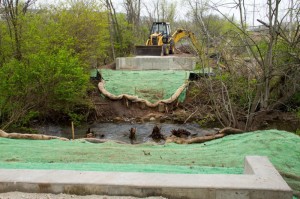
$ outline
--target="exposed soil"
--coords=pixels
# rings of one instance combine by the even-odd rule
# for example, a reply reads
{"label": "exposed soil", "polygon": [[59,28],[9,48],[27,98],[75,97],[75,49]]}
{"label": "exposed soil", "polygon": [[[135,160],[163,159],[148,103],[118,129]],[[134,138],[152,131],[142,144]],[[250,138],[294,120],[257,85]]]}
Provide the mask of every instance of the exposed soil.
{"label": "exposed soil", "polygon": [[115,70],[116,68],[116,64],[117,63],[113,62],[112,63],[104,65],[97,67],[100,69],[110,69]]}
{"label": "exposed soil", "polygon": [[288,112],[284,112],[273,110],[275,111],[270,111],[260,112],[255,118],[253,126],[252,125],[253,130],[260,129],[273,129],[284,130],[288,131],[293,132],[300,128],[300,118],[298,117],[293,113]]}
{"label": "exposed soil", "polygon": [[[142,123],[152,121],[159,123],[169,122],[182,124],[183,123],[190,123],[195,122],[206,128],[223,128],[217,120],[211,105],[210,104],[207,93],[195,93],[196,91],[195,85],[191,84],[187,93],[185,102],[180,104],[176,102],[166,105],[163,110],[159,110],[159,108],[150,108],[141,103],[132,102],[125,99],[117,101],[113,101],[101,96],[100,92],[96,89],[91,95],[95,110],[94,118],[91,118],[92,121],[103,122],[121,122]],[[268,129],[272,129],[272,128],[294,132],[300,127],[300,120],[294,113],[277,111],[269,111],[267,112],[258,112],[256,116],[253,124],[249,130]]]}
{"label": "exposed soil", "polygon": [[126,100],[114,101],[107,99],[105,99],[98,95],[97,94],[94,98],[94,102],[96,113],[96,120],[102,122],[119,122],[126,121],[126,122],[134,120],[141,121],[146,118],[150,119],[152,117],[156,117],[156,118],[163,114],[149,108],[144,107],[141,105],[137,103],[133,103],[129,101]]}

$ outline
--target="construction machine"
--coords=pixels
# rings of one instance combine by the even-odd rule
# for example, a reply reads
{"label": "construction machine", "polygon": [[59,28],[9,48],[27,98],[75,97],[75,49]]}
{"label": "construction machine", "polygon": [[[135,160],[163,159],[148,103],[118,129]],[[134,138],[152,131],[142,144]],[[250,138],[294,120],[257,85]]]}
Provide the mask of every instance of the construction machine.
{"label": "construction machine", "polygon": [[163,55],[174,54],[175,52],[175,44],[180,40],[183,38],[188,37],[190,38],[192,43],[198,52],[199,53],[201,49],[199,44],[196,39],[194,34],[190,31],[183,29],[178,29],[172,34],[171,35],[170,23],[166,22],[153,22],[149,38],[144,46],[135,46],[135,54],[141,56],[149,55],[152,56],[159,56]]}

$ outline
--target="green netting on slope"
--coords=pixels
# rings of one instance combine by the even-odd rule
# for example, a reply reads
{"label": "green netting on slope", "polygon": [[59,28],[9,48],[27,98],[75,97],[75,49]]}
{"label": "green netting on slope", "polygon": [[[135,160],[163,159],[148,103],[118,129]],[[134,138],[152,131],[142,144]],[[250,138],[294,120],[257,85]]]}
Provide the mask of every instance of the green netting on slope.
{"label": "green netting on slope", "polygon": [[[157,71],[159,70],[135,71],[111,70],[107,69],[101,69],[100,72],[102,76],[105,81],[105,89],[111,93],[115,95],[126,94],[137,96],[150,102],[155,103],[156,101],[170,98],[180,86],[181,86],[186,82],[189,77],[189,71],[164,71],[166,70]],[[186,92],[185,91],[180,94],[179,101],[184,102]]]}
{"label": "green netting on slope", "polygon": [[68,169],[83,170],[116,171],[135,171],[152,172],[175,173],[241,173],[243,169],[244,157],[248,155],[257,155],[268,156],[270,160],[274,165],[283,175],[288,184],[296,191],[300,191],[300,137],[294,134],[283,131],[273,130],[259,131],[244,134],[227,136],[227,137],[202,144],[184,145],[171,144],[163,145],[144,144],[138,145],[123,145],[110,142],[100,144],[78,141],[73,141],[65,142],[57,140],[45,141],[0,139],[0,168]]}

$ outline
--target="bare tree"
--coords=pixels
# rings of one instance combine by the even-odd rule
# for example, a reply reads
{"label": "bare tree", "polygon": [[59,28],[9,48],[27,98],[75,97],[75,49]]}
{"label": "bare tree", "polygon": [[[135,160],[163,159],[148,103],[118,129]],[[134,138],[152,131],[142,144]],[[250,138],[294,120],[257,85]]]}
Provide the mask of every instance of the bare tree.
{"label": "bare tree", "polygon": [[[141,21],[140,17],[141,13],[141,0],[124,0],[125,9],[127,14],[127,20],[130,25],[131,29],[132,32],[134,36],[133,41],[134,41],[141,37],[142,33],[141,28]],[[131,50],[133,49],[133,42],[132,43]]]}
{"label": "bare tree", "polygon": [[15,42],[14,47],[15,45],[15,58],[19,60],[23,59],[22,58],[21,44],[22,36],[22,27],[21,16],[27,14],[25,13],[29,10],[27,9],[37,0],[28,0],[23,3],[19,2],[19,0],[2,0],[1,2],[0,0],[0,5],[3,6],[6,20],[9,30],[11,38],[13,38]]}
{"label": "bare tree", "polygon": [[132,24],[134,29],[138,27],[140,22],[141,6],[141,0],[124,0],[124,3],[127,14],[127,21],[131,24]]}
{"label": "bare tree", "polygon": [[205,36],[210,37],[209,32],[205,23],[204,22],[203,17],[204,19],[204,13],[208,11],[208,5],[206,1],[194,0],[186,0],[187,4],[189,5],[192,10],[192,15],[194,23],[196,23],[200,29],[202,34],[207,35]]}
{"label": "bare tree", "polygon": [[175,21],[176,13],[176,8],[177,4],[173,2],[169,2],[166,0],[161,0],[160,5],[160,10],[161,20],[164,21],[168,21],[172,23]]}
{"label": "bare tree", "polygon": [[106,7],[108,11],[108,16],[110,24],[110,31],[111,35],[110,36],[110,40],[113,56],[114,60],[116,55],[115,56],[114,42],[114,38],[111,36],[114,35],[117,43],[120,44],[121,48],[122,48],[123,43],[122,42],[122,36],[119,24],[117,17],[117,14],[113,4],[111,0],[105,0],[106,2]]}
{"label": "bare tree", "polygon": [[153,0],[151,1],[146,2],[148,3],[144,3],[144,7],[145,7],[151,22],[151,23],[154,21],[167,21],[171,23],[173,23],[175,20],[176,14],[176,10],[177,4],[173,2],[169,2],[168,0]]}
{"label": "bare tree", "polygon": [[[268,16],[266,21],[258,20],[266,27],[267,31],[258,33],[252,33],[247,30],[247,19],[245,15],[247,12],[244,0],[237,0],[232,7],[236,8],[240,11],[239,24],[224,14],[214,5],[209,7],[217,11],[235,27],[235,32],[230,32],[217,38],[212,36],[207,25],[206,17],[203,11],[207,9],[203,1],[195,0],[186,0],[191,9],[194,21],[200,29],[205,45],[211,47],[206,47],[208,56],[214,46],[218,46],[215,50],[217,67],[221,58],[226,64],[225,69],[230,76],[231,81],[226,80],[209,78],[204,82],[208,90],[213,109],[217,118],[223,126],[231,126],[240,128],[249,129],[253,123],[256,115],[262,112],[271,110],[279,107],[286,103],[296,92],[299,92],[300,75],[299,42],[300,44],[299,33],[300,29],[299,25],[299,0],[291,10],[296,11],[293,15],[294,24],[293,31],[284,29],[283,22],[288,15],[288,11],[281,19],[279,13],[281,4],[280,0],[267,0],[268,12]],[[246,80],[247,84],[244,83],[244,90],[240,90],[235,81],[240,81],[241,79]],[[207,56],[202,55],[201,61],[203,67],[210,65]],[[236,99],[237,93],[233,92],[238,92],[240,98],[243,97],[243,104]],[[282,51],[278,46],[285,45],[288,50]],[[243,59],[246,55],[250,58],[246,63]],[[211,42],[223,41],[217,45]],[[225,72],[220,71],[216,71],[221,75]],[[292,31],[292,37],[288,35]],[[264,44],[263,49],[260,44]],[[288,62],[283,62],[283,60],[288,60]]]}
{"label": "bare tree", "polygon": [[[148,26],[149,28],[154,21],[159,21],[159,11],[158,13],[159,5],[159,0],[156,1],[152,1],[145,3],[143,3],[143,5],[145,8],[148,16],[147,16],[149,20],[147,20]],[[151,3],[153,4],[150,4]]]}
{"label": "bare tree", "polygon": [[[287,66],[281,63],[278,63],[279,58],[275,53],[275,49],[284,37],[285,33],[281,28],[283,19],[279,20],[279,13],[281,0],[274,0],[276,1],[269,0],[267,1],[268,11],[268,16],[267,21],[257,20],[267,28],[266,36],[261,35],[261,37],[267,45],[267,47],[263,53],[258,42],[256,42],[246,29],[244,23],[243,16],[245,12],[242,8],[243,2],[239,0],[239,8],[242,16],[240,17],[241,23],[239,28],[242,35],[242,39],[249,54],[251,56],[256,60],[256,64],[259,66],[259,70],[252,70],[253,75],[256,77],[257,82],[254,96],[249,104],[249,108],[247,124],[250,125],[253,121],[256,111],[267,111],[281,105],[295,93],[300,88],[290,85],[290,74],[287,73],[291,70],[291,65]],[[278,95],[279,98],[275,97],[273,91],[273,97],[271,97],[271,92],[282,86],[287,88],[284,93]],[[291,55],[285,54],[288,58]],[[298,80],[294,79],[294,80],[299,82],[299,77]]]}
{"label": "bare tree", "polygon": [[245,1],[243,0],[238,0],[237,6],[239,10],[240,14],[240,24],[243,30],[245,30],[246,26],[247,19],[246,18],[247,15],[246,14]]}

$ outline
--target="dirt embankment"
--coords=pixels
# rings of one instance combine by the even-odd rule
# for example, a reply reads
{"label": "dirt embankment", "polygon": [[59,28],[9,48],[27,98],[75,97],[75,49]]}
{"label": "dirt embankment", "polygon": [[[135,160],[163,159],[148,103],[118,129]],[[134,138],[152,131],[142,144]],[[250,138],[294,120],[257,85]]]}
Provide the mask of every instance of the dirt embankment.
{"label": "dirt embankment", "polygon": [[[218,122],[211,104],[209,103],[208,94],[206,93],[195,93],[196,88],[190,86],[187,93],[186,99],[184,103],[179,103],[175,102],[170,104],[166,104],[162,107],[150,108],[141,103],[134,102],[124,99],[115,101],[102,97],[97,89],[90,95],[93,102],[95,112],[89,120],[101,122],[123,122],[142,123],[151,121],[159,123],[169,122],[176,123],[181,123],[196,122],[203,127],[213,128],[215,127],[222,128],[222,125]],[[256,114],[254,122],[250,130],[274,129],[285,130],[295,132],[300,125],[300,119],[293,113],[277,111],[270,111],[266,112],[260,112]]]}

